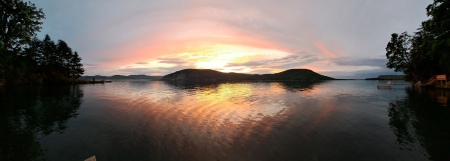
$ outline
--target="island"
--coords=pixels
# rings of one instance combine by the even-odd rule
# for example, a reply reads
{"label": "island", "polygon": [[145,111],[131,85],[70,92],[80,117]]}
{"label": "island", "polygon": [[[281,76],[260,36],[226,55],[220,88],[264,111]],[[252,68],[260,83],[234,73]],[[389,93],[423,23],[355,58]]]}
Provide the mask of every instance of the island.
{"label": "island", "polygon": [[216,82],[239,81],[313,81],[332,80],[336,80],[330,77],[319,74],[311,70],[307,69],[291,69],[283,71],[278,73],[270,74],[253,74],[235,73],[231,72],[229,73],[225,73],[209,69],[185,69],[166,75],[161,79],[164,81],[173,82],[177,81],[192,82]]}

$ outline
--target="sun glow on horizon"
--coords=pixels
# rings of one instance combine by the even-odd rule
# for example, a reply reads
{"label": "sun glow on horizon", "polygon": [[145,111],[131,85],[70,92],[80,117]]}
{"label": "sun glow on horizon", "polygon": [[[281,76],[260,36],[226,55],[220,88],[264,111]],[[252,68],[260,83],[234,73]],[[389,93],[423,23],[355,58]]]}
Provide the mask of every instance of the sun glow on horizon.
{"label": "sun glow on horizon", "polygon": [[210,60],[212,61],[202,62],[198,62],[195,64],[197,68],[203,68],[208,69],[221,68],[225,67],[228,63],[228,62],[220,60]]}
{"label": "sun glow on horizon", "polygon": [[[183,69],[210,69],[226,73],[268,74],[281,72],[287,69],[293,69],[297,68],[308,69],[321,73],[328,73],[334,71],[355,71],[359,69],[373,69],[376,67],[366,66],[356,68],[353,66],[339,66],[331,61],[334,57],[331,52],[326,54],[311,54],[308,52],[295,53],[274,47],[263,47],[247,45],[207,42],[195,42],[197,43],[184,44],[169,53],[139,62],[123,66],[116,68],[124,73],[139,72],[140,74],[155,75],[165,75]],[[140,72],[142,71],[151,71],[149,72]]]}
{"label": "sun glow on horizon", "polygon": [[198,56],[198,60],[193,60],[196,68],[207,69],[212,69],[217,70],[223,72],[232,72],[247,73],[255,70],[245,64],[251,61],[255,61],[267,59],[275,59],[283,57],[289,55],[288,53],[282,51],[271,49],[258,48],[249,46],[245,46],[224,44],[218,44],[205,47],[198,47],[193,50],[188,48],[188,53],[194,56]]}
{"label": "sun glow on horizon", "polygon": [[[339,48],[333,47],[326,48],[322,43],[318,42],[315,45],[319,51],[292,51],[267,42],[266,44],[262,43],[257,44],[242,42],[228,42],[199,40],[185,43],[178,43],[169,50],[168,45],[164,45],[167,50],[159,50],[138,52],[143,56],[136,60],[131,64],[127,63],[112,70],[116,74],[134,74],[159,75],[165,75],[183,69],[210,69],[222,72],[228,73],[232,72],[237,73],[260,74],[275,73],[281,72],[287,69],[300,68],[309,69],[317,72],[346,71],[354,71],[362,68],[354,68],[354,66],[338,66],[329,59],[335,59],[339,55],[345,55]],[[157,53],[155,57],[145,56],[145,53],[153,54],[153,52]],[[369,66],[362,69],[374,69]]]}

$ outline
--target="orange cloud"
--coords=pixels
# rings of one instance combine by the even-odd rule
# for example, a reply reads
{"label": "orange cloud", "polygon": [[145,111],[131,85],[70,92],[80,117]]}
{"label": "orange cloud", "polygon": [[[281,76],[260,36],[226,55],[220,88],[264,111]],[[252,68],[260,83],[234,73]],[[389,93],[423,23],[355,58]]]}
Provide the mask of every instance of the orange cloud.
{"label": "orange cloud", "polygon": [[336,55],[335,53],[331,51],[327,48],[320,42],[315,42],[314,44],[316,48],[317,48],[324,54],[328,57],[331,58],[335,58],[337,57],[337,53]]}

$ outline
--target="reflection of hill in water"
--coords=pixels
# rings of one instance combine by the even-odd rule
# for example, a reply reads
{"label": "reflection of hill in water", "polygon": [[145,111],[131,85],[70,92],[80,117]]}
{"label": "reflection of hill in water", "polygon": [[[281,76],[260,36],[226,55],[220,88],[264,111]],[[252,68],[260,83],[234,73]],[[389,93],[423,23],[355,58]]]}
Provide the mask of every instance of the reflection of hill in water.
{"label": "reflection of hill in water", "polygon": [[278,83],[284,86],[285,89],[293,91],[303,91],[311,89],[315,86],[325,82],[327,81],[283,81]]}
{"label": "reflection of hill in water", "polygon": [[311,89],[315,86],[322,83],[327,82],[323,80],[313,81],[245,81],[225,82],[199,82],[185,81],[181,80],[179,81],[167,81],[166,83],[181,89],[194,89],[200,87],[217,87],[221,84],[228,83],[234,84],[235,83],[278,83],[284,87],[286,89],[292,91],[302,91]]}
{"label": "reflection of hill in water", "polygon": [[444,96],[442,96],[442,91],[436,90],[431,90],[417,91],[409,89],[408,91],[408,96],[404,99],[396,101],[390,103],[389,112],[389,118],[390,116],[389,124],[397,137],[397,141],[403,149],[407,149],[419,147],[423,148],[431,156],[427,156],[432,160],[450,160],[450,110],[447,104],[444,105],[439,102],[440,97],[449,97],[448,93]]}
{"label": "reflection of hill in water", "polygon": [[217,85],[224,83],[228,83],[226,82],[195,82],[179,80],[180,81],[166,81],[165,83],[169,84],[170,85],[174,86],[180,89],[193,89],[198,87],[215,86],[219,86]]}
{"label": "reflection of hill in water", "polygon": [[45,154],[38,141],[39,135],[47,135],[53,132],[57,132],[61,133],[65,130],[67,121],[71,118],[77,116],[77,111],[82,102],[83,92],[78,86],[36,87],[37,86],[21,86],[19,87],[10,87],[0,88],[0,160],[13,160],[17,161],[28,160],[45,160]]}

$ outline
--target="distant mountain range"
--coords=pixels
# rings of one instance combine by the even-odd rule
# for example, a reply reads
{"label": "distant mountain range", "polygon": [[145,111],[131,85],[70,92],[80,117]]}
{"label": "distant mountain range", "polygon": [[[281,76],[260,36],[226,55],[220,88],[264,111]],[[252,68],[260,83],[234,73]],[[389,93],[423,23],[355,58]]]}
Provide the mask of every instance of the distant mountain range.
{"label": "distant mountain range", "polygon": [[303,80],[313,81],[320,80],[335,80],[333,78],[319,74],[311,70],[307,69],[290,69],[279,73],[269,74],[255,74],[233,73],[224,73],[217,71],[209,69],[185,69],[167,75],[162,78],[162,80],[167,81],[177,81],[200,82],[223,81],[280,81]]}
{"label": "distant mountain range", "polygon": [[101,80],[109,80],[126,79],[142,79],[155,80],[159,80],[164,76],[157,76],[139,75],[127,75],[129,76],[122,75],[104,76],[98,75],[94,75],[96,76],[83,76],[79,79],[90,80],[94,80],[92,79]]}
{"label": "distant mountain range", "polygon": [[406,75],[379,75],[378,77],[374,78],[366,78],[366,80],[404,80],[405,76]]}
{"label": "distant mountain range", "polygon": [[[317,80],[336,80],[330,77],[319,74],[311,70],[307,69],[292,69],[286,70],[282,72],[271,74],[259,74],[229,73],[225,73],[209,69],[184,69],[164,76],[136,75],[127,75],[129,76],[122,75],[104,76],[100,75],[90,76],[82,76],[81,79],[88,80],[109,80],[132,79],[162,80],[167,81],[182,81],[197,82],[201,81],[205,82],[212,81],[281,81],[304,80],[314,81]],[[366,80],[404,80],[405,75],[381,75],[375,78],[366,78]]]}

